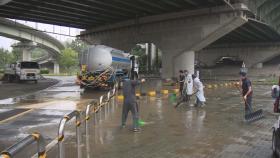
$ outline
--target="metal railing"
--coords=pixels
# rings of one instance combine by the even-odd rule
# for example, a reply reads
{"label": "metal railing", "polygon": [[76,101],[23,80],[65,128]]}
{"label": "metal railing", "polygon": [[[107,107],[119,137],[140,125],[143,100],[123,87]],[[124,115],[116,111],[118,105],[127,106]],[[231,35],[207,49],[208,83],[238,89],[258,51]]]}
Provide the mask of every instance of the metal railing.
{"label": "metal railing", "polygon": [[59,158],[64,158],[65,156],[63,141],[65,136],[64,135],[64,130],[67,122],[71,120],[71,119],[75,117],[76,119],[76,136],[77,150],[78,158],[82,157],[81,156],[80,143],[81,140],[80,135],[80,128],[79,128],[81,124],[80,116],[80,112],[76,110],[74,111],[73,111],[67,115],[64,116],[63,119],[62,118],[59,125],[58,134],[58,142]]}
{"label": "metal railing", "polygon": [[97,105],[97,101],[95,100],[93,101],[87,105],[86,109],[85,120],[86,136],[88,133],[88,128],[89,124],[88,126],[89,122],[90,118],[91,120],[91,112],[92,106],[94,109],[94,114],[97,110],[96,106],[95,108],[94,105]]}
{"label": "metal railing", "polygon": [[[89,103],[86,107],[85,113],[85,117],[82,121],[81,118],[81,114],[80,112],[76,110],[71,112],[63,117],[60,121],[57,138],[52,141],[46,146],[44,137],[38,133],[34,133],[28,136],[19,142],[10,147],[1,153],[0,158],[11,158],[21,151],[26,147],[35,142],[37,142],[38,146],[37,152],[38,153],[31,157],[33,158],[37,157],[42,158],[46,158],[47,156],[47,152],[56,145],[58,145],[58,154],[59,158],[64,158],[65,156],[64,144],[65,134],[64,135],[66,124],[75,117],[76,121],[75,123],[76,129],[76,141],[77,153],[77,157],[80,158],[82,157],[81,146],[81,136],[80,127],[83,122],[85,122],[86,148],[88,151],[89,149],[89,120],[92,118],[91,115],[94,114],[94,119],[97,120],[96,116],[99,112],[100,118],[101,121],[102,113],[102,109],[104,106],[104,114],[108,113],[107,109],[109,109],[106,105],[109,105],[110,101],[116,93],[116,89],[115,87],[110,91],[108,92],[105,99],[104,95],[100,96],[99,100],[94,100]],[[91,155],[87,154],[87,158],[91,157],[89,156]]]}
{"label": "metal railing", "polygon": [[29,135],[23,139],[19,142],[13,145],[1,153],[0,158],[11,158],[15,156],[18,153],[22,151],[23,151],[24,148],[34,143],[35,142],[37,142],[37,150],[38,158],[46,158],[45,141],[45,140],[42,135],[39,134],[41,133],[34,132],[33,134]]}

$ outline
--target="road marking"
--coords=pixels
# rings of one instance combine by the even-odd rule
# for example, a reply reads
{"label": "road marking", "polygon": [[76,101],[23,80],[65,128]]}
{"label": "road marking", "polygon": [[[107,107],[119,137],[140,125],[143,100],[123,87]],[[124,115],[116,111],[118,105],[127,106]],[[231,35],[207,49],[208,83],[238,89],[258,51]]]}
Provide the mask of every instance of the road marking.
{"label": "road marking", "polygon": [[2,124],[6,122],[17,118],[24,115],[24,114],[28,113],[32,111],[34,111],[34,109],[30,109],[28,110],[23,112],[10,117],[1,121],[0,120],[0,124]]}

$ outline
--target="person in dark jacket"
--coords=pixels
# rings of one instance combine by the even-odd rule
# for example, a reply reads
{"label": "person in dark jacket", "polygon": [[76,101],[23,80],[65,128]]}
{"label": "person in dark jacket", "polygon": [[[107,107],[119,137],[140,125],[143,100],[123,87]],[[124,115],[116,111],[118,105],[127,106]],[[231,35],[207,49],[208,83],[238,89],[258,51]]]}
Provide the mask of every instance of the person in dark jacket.
{"label": "person in dark jacket", "polygon": [[180,73],[179,76],[179,90],[182,97],[184,85],[185,80],[185,76],[183,70],[180,70],[179,73]]}
{"label": "person in dark jacket", "polygon": [[252,109],[252,95],[253,93],[251,81],[247,78],[247,76],[246,72],[240,72],[241,78],[240,84],[241,86],[242,91],[242,95],[245,101],[245,114],[249,114],[249,113],[253,112]]}
{"label": "person in dark jacket", "polygon": [[145,79],[140,80],[142,81],[136,80],[125,79],[123,83],[123,91],[124,99],[122,113],[122,125],[123,129],[125,127],[127,118],[129,111],[131,111],[133,120],[133,131],[135,132],[139,131],[138,121],[139,119],[139,111],[136,98],[135,90],[137,86],[138,85],[142,82],[145,82]]}

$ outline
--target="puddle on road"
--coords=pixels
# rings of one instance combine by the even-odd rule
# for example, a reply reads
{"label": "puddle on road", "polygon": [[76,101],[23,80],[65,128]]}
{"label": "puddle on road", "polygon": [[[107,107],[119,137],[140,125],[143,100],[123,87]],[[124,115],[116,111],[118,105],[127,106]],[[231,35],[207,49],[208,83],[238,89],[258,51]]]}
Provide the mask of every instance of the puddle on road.
{"label": "puddle on road", "polygon": [[[58,84],[54,86],[48,88],[44,90],[27,95],[20,96],[13,98],[9,98],[1,100],[0,101],[0,107],[3,106],[8,106],[12,108],[17,107],[17,108],[21,106],[26,107],[33,104],[37,106],[38,107],[46,106],[46,108],[57,109],[68,110],[72,110],[76,109],[76,102],[73,101],[78,101],[81,99],[81,95],[82,91],[79,86],[76,86],[74,82],[74,77],[67,77],[63,78],[62,76],[62,81]],[[63,104],[62,105],[60,101],[70,101],[68,102],[63,102]],[[58,103],[54,103],[57,102],[58,100]],[[32,107],[36,108],[35,106]]]}
{"label": "puddle on road", "polygon": [[0,105],[9,105],[17,103],[16,102],[16,98],[6,98],[8,99],[4,99],[0,100]]}
{"label": "puddle on road", "polygon": [[49,89],[44,90],[47,92],[80,92],[84,91],[77,86],[64,86],[66,85],[59,87],[53,87]]}

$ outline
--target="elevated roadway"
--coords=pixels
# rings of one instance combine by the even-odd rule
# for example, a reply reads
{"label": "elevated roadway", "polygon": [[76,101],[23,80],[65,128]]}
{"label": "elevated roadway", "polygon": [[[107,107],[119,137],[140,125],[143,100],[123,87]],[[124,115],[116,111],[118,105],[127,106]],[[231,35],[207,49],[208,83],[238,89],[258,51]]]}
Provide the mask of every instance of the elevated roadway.
{"label": "elevated roadway", "polygon": [[47,49],[48,52],[53,55],[56,56],[60,55],[60,50],[64,49],[64,47],[62,43],[48,34],[38,31],[33,28],[5,18],[0,18],[0,35],[6,37],[20,41],[27,42],[34,42],[38,45],[37,46],[42,48]]}

